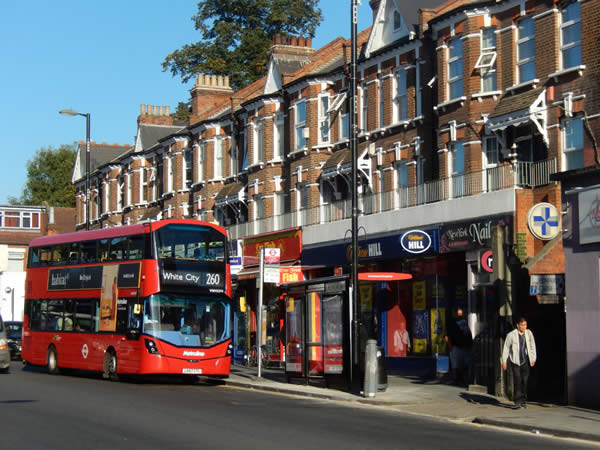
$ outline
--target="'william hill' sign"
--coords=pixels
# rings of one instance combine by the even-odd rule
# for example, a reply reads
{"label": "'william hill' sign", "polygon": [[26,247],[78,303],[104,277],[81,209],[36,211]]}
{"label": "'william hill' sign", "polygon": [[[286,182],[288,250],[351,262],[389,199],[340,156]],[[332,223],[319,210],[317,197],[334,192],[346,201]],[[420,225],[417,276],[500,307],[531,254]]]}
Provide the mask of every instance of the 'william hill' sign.
{"label": "'william hill' sign", "polygon": [[430,247],[432,241],[430,235],[420,230],[412,230],[403,234],[401,238],[401,245],[404,250],[410,253],[417,254],[426,252]]}

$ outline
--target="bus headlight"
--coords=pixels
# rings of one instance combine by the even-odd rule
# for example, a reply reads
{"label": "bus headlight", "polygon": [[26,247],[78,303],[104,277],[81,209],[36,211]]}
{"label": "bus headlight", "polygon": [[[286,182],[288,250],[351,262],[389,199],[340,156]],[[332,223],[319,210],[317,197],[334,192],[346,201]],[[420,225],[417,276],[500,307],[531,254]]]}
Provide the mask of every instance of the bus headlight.
{"label": "bus headlight", "polygon": [[147,350],[150,354],[159,354],[157,347],[155,342],[149,339],[145,339],[145,346]]}
{"label": "bus headlight", "polygon": [[230,345],[229,343],[227,348],[226,355],[227,356],[231,356],[233,352],[233,346],[231,342]]}
{"label": "bus headlight", "polygon": [[0,339],[0,350],[3,350],[7,348],[7,343],[6,339]]}

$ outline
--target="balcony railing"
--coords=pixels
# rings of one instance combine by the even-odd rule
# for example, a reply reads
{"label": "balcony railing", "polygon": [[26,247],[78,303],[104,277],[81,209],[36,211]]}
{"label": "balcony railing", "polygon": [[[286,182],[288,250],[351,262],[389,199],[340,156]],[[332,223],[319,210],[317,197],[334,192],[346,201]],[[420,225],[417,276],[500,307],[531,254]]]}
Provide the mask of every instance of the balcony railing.
{"label": "balcony railing", "polygon": [[[359,215],[367,215],[407,208],[517,187],[534,188],[552,183],[549,176],[557,172],[557,159],[534,162],[517,162],[512,165],[506,165],[490,168],[480,171],[456,175],[452,177],[428,182],[420,185],[402,187],[389,191],[358,196]],[[229,226],[227,228],[232,239],[292,228],[328,223],[352,218],[351,200],[348,199],[258,220]]]}

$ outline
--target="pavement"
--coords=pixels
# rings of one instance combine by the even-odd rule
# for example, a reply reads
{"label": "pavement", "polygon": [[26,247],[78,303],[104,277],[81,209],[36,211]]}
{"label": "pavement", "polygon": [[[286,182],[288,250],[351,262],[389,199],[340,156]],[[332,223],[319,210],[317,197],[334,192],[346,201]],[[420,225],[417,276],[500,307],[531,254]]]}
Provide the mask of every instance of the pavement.
{"label": "pavement", "polygon": [[354,402],[358,404],[387,408],[408,413],[417,414],[459,422],[471,423],[501,427],[544,435],[585,440],[600,444],[600,411],[569,406],[534,402],[528,403],[527,408],[515,410],[510,400],[493,396],[485,393],[481,386],[460,387],[452,384],[443,378],[428,379],[389,375],[387,389],[379,391],[372,397],[365,397],[362,392],[357,394],[326,386],[322,383],[313,382],[306,384],[304,380],[287,380],[283,369],[264,368],[261,372],[261,377],[257,376],[258,368],[232,365],[231,374],[227,379],[212,380],[229,386],[335,401]]}

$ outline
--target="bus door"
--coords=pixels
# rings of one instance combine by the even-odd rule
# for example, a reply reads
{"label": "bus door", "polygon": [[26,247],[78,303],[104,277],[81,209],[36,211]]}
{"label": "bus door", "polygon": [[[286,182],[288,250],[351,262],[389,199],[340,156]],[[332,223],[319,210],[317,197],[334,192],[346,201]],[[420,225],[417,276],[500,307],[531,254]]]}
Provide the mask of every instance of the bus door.
{"label": "bus door", "polygon": [[119,360],[119,364],[122,368],[132,372],[135,372],[139,366],[140,360],[140,349],[139,338],[141,331],[141,318],[142,306],[134,299],[129,299],[119,298],[117,308],[117,316],[116,331],[118,339],[117,356]]}

